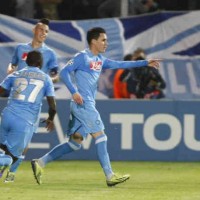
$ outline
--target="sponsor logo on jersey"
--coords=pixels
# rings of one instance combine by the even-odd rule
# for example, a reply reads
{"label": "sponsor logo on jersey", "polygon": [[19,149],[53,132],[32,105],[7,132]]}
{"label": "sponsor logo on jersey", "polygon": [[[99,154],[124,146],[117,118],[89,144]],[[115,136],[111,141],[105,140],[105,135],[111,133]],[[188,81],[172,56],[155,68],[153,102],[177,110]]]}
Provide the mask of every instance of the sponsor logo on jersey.
{"label": "sponsor logo on jersey", "polygon": [[96,62],[90,62],[90,69],[96,71],[100,71],[102,67],[102,62],[100,61]]}
{"label": "sponsor logo on jersey", "polygon": [[27,58],[27,54],[29,53],[25,52],[22,54],[22,60],[24,60],[24,62]]}

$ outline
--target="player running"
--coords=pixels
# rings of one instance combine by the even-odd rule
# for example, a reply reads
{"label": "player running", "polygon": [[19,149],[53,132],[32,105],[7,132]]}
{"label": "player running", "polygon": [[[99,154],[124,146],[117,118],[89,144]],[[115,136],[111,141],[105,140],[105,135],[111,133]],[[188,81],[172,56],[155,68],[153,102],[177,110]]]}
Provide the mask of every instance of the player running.
{"label": "player running", "polygon": [[[123,182],[130,178],[130,174],[121,175],[113,172],[110,161],[109,155],[107,151],[107,137],[104,131],[104,125],[101,119],[100,115],[95,106],[95,98],[99,79],[102,69],[112,69],[125,68],[149,66],[150,67],[159,67],[159,60],[154,59],[147,61],[148,60],[136,61],[118,61],[110,60],[100,54],[105,52],[108,45],[106,31],[100,27],[95,27],[87,32],[87,41],[90,47],[80,52],[73,57],[60,72],[60,77],[72,94],[72,99],[70,107],[71,111],[71,115],[69,123],[69,131],[66,133],[69,137],[69,141],[58,145],[41,158],[32,160],[32,166],[34,175],[38,184],[42,184],[42,178],[43,169],[46,164],[61,157],[63,155],[81,149],[82,142],[90,133],[95,141],[97,156],[101,166],[103,169],[106,179],[107,186],[113,186]],[[72,75],[73,79],[70,79]]]}
{"label": "player running", "polygon": [[[41,70],[46,73],[50,75],[53,82],[57,82],[59,78],[58,77],[58,66],[57,59],[55,51],[46,45],[45,42],[48,36],[49,32],[49,20],[45,18],[43,18],[38,21],[34,27],[32,31],[33,31],[33,38],[31,42],[18,44],[14,52],[11,63],[9,65],[7,71],[8,75],[15,71],[20,70],[27,66],[26,60],[28,52],[35,50],[36,50],[42,53],[43,58],[43,62]],[[16,161],[10,168],[5,179],[5,182],[14,182],[16,172],[24,158],[28,149],[27,147],[23,153],[23,156]],[[36,134],[36,131],[39,125],[39,119],[34,131]]]}
{"label": "player running", "polygon": [[[4,109],[1,114],[0,139],[0,178],[1,178],[6,168],[13,164],[22,157],[24,150],[27,146],[31,140],[35,126],[38,120],[42,104],[43,99],[46,95],[49,108],[49,116],[46,121],[46,127],[49,132],[54,128],[53,120],[56,113],[56,107],[54,95],[54,87],[51,78],[40,69],[42,66],[42,54],[37,51],[30,51],[27,56],[26,62],[28,66],[21,70],[8,75],[0,85],[0,94],[4,93],[7,90],[11,90],[7,105]],[[3,149],[5,153],[1,153]]]}

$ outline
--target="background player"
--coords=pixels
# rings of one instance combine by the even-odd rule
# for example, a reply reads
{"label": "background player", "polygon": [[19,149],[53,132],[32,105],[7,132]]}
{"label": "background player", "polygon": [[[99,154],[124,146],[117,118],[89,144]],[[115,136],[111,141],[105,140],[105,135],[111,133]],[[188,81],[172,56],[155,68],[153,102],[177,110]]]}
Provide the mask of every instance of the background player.
{"label": "background player", "polygon": [[58,75],[57,77],[58,71],[58,66],[56,54],[54,50],[49,47],[44,43],[47,38],[49,31],[49,20],[45,18],[44,18],[40,20],[39,20],[33,29],[33,38],[31,42],[18,44],[13,55],[11,63],[8,66],[7,73],[9,74],[16,70],[20,70],[24,68],[26,65],[26,60],[28,52],[33,51],[31,50],[36,50],[42,53],[43,59],[43,64],[41,70],[48,74],[52,77],[53,82],[56,82],[58,79]]}

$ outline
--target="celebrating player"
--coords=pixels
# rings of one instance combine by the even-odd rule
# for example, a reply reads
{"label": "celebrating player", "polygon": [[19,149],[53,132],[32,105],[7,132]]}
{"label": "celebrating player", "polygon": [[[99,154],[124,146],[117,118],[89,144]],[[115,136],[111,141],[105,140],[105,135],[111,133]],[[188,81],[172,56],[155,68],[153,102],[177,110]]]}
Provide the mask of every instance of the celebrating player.
{"label": "celebrating player", "polygon": [[[72,94],[72,99],[70,107],[71,111],[71,115],[69,123],[69,132],[68,130],[69,141],[58,145],[49,152],[39,159],[35,159],[31,161],[34,175],[38,184],[42,183],[41,179],[44,167],[48,163],[59,158],[63,155],[80,149],[82,142],[87,136],[89,133],[94,138],[97,152],[97,156],[105,175],[107,186],[113,186],[123,182],[130,178],[130,174],[121,175],[113,172],[110,161],[109,155],[107,151],[107,137],[104,131],[104,126],[99,113],[96,109],[95,104],[95,98],[98,82],[102,69],[111,69],[126,68],[147,66],[152,67],[159,67],[159,60],[154,59],[147,61],[148,60],[138,61],[115,61],[109,59],[100,54],[105,52],[108,45],[106,31],[100,27],[91,28],[87,33],[87,41],[89,45],[89,48],[82,51],[75,55],[60,72],[60,77]],[[73,76],[73,83],[71,77],[71,76]]]}
{"label": "celebrating player", "polygon": [[49,20],[45,18],[43,18],[37,22],[33,29],[33,38],[31,42],[18,44],[16,48],[11,62],[8,66],[7,73],[9,74],[16,70],[18,70],[23,69],[26,65],[26,59],[28,52],[33,51],[31,50],[36,50],[42,53],[43,59],[43,64],[41,70],[48,74],[52,77],[53,82],[56,82],[58,79],[57,72],[58,74],[58,66],[57,61],[56,54],[54,50],[50,48],[44,43],[48,35],[49,31]]}
{"label": "celebrating player", "polygon": [[0,137],[0,149],[6,153],[0,153],[0,177],[2,177],[3,173],[7,167],[14,163],[21,158],[24,151],[28,144],[31,140],[35,126],[38,120],[41,108],[42,102],[45,95],[49,106],[49,116],[46,121],[46,127],[49,132],[54,128],[53,120],[56,113],[56,108],[54,96],[54,88],[53,83],[50,77],[39,69],[42,67],[42,54],[37,51],[30,51],[27,56],[26,62],[28,66],[21,70],[8,75],[0,85],[0,91],[1,95],[6,89],[11,91],[7,105],[2,112],[1,116]]}
{"label": "celebrating player", "polygon": [[[43,58],[43,62],[41,70],[50,75],[52,79],[53,83],[58,81],[58,67],[56,53],[44,43],[48,35],[49,31],[49,20],[45,18],[43,18],[37,22],[33,29],[33,38],[31,42],[27,43],[18,44],[16,48],[11,62],[8,67],[7,71],[8,75],[14,71],[23,69],[26,65],[26,60],[28,52],[33,51],[31,50],[36,50],[42,53]],[[7,178],[6,176],[5,182],[13,182],[15,177],[15,174],[19,166],[23,160],[22,157],[17,161],[10,167],[10,171],[8,171]],[[24,156],[28,149],[29,148],[26,148],[23,154]],[[38,128],[38,124],[36,124],[36,129]],[[39,119],[38,122],[39,124]]]}

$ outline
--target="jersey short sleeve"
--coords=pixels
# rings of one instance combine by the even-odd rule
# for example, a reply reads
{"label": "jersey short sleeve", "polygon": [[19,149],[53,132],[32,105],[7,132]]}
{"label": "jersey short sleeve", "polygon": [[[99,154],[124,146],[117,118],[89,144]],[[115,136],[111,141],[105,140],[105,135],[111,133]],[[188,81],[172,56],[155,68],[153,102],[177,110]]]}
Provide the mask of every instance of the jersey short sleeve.
{"label": "jersey short sleeve", "polygon": [[55,96],[54,86],[52,81],[50,77],[47,75],[46,76],[45,92],[45,96]]}

